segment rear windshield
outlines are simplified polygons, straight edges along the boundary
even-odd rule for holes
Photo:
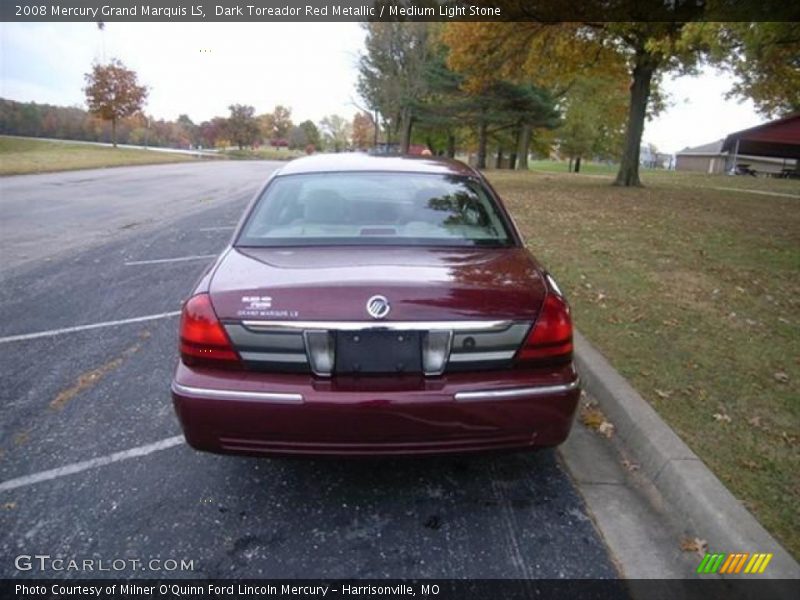
[[[509,229],[492,198],[478,181],[467,177],[429,174],[344,172],[317,174],[278,176],[265,190],[248,219],[237,242],[237,246],[375,245],[506,246],[514,244]]]

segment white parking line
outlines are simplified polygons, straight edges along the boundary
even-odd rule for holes
[[[218,255],[212,254],[214,255],[196,255],[181,257],[160,259],[136,261],[129,261],[124,263],[125,266],[131,266],[157,264],[179,262],[199,260],[208,260],[216,257]]]
[[[143,322],[173,317],[179,315],[181,311],[172,311],[163,313],[113,321],[103,322],[44,331],[32,333],[9,336],[0,338],[0,344],[19,341],[35,339],[54,336],[62,334],[90,330],[99,328]]]
[[[214,227],[208,227],[200,228],[199,231],[204,232],[217,231],[228,230],[232,230],[236,228],[235,226],[218,226]]]
[[[158,451],[170,448],[183,443],[184,438],[181,434],[153,443],[104,456],[29,475],[16,478],[0,483],[0,492],[28,486],[38,483],[78,473],[124,460],[145,456]]]

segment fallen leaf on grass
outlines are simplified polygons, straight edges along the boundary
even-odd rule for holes
[[[759,416],[755,416],[749,419],[748,418],[748,422],[751,426],[759,428],[761,427],[761,417]]]
[[[714,419],[719,422],[730,423],[731,421],[731,417],[725,413],[714,413],[713,416]]]
[[[778,371],[773,374],[775,380],[781,383],[786,383],[790,380],[788,374],[783,371]]]
[[[685,537],[681,540],[680,547],[683,552],[694,552],[703,557],[708,549],[708,545],[706,540],[695,537],[691,538]]]
[[[665,399],[669,398],[672,394],[671,390],[664,391],[656,388],[654,391],[660,398]]]

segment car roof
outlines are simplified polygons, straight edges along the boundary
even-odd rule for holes
[[[291,161],[279,171],[277,175],[290,175],[312,173],[341,172],[398,172],[444,174],[464,176],[476,176],[476,172],[472,168],[461,162],[456,160],[423,156],[378,156],[361,153],[348,152],[333,154],[316,154]]]

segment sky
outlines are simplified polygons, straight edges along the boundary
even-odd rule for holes
[[[137,72],[140,81],[151,88],[145,111],[157,118],[174,119],[184,112],[195,122],[226,115],[231,103],[254,105],[257,114],[271,111],[278,103],[291,108],[294,122],[310,119],[317,122],[330,113],[353,117],[360,101],[355,90],[358,57],[363,48],[364,32],[358,23],[108,23],[102,33],[95,23],[0,23],[0,96],[12,100],[84,107],[83,76],[95,62],[115,57]],[[721,139],[731,132],[764,122],[750,103],[723,99],[732,82],[729,76],[705,69],[699,77],[665,78],[670,107],[646,126],[642,141],[653,143],[662,152],[672,152]]]

